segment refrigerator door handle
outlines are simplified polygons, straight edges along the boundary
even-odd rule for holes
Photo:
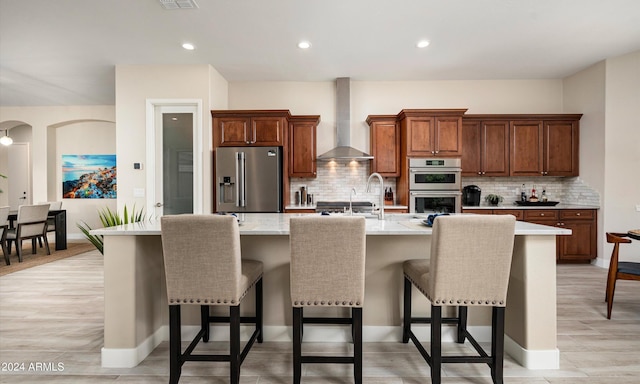
[[[245,192],[245,181],[246,176],[245,161],[245,152],[236,152],[236,180],[238,181],[237,196],[236,200],[238,207],[246,207]]]

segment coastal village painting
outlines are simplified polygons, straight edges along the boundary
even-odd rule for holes
[[[117,195],[116,160],[116,155],[62,155],[62,166],[63,198],[94,198],[115,199]]]

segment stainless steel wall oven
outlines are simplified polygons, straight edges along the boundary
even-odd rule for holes
[[[461,212],[461,161],[459,158],[436,159],[430,158],[411,158],[409,161],[409,207],[411,213],[457,213]]]

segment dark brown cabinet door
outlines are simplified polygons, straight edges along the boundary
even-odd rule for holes
[[[522,121],[511,121],[511,126],[510,139],[511,143],[510,150],[510,176],[539,176],[543,175],[543,125],[542,121],[530,121],[524,120]]]
[[[433,118],[428,117],[426,118],[410,118],[406,119],[407,128],[406,126],[408,140],[407,155],[410,156],[433,156],[435,152],[434,130],[433,126],[434,122]]]
[[[394,119],[386,121],[370,121],[371,154],[374,158],[371,162],[372,170],[370,171],[379,173],[383,176],[388,177],[396,177],[400,175],[400,135],[399,128]]]
[[[462,130],[462,145],[463,149],[461,158],[462,176],[478,176],[482,175],[482,152],[481,145],[482,141],[481,126],[481,121],[463,121]]]
[[[472,121],[463,121],[462,136],[462,176],[509,176],[509,121]]]
[[[316,152],[316,136],[317,126],[319,122],[319,116],[292,116],[290,120],[289,129],[289,177],[317,177]]]
[[[578,159],[579,141],[579,129],[577,121],[544,121],[544,157],[543,174],[546,176],[578,176],[579,170]]]
[[[559,257],[560,261],[581,261],[588,262],[597,257],[597,211],[584,209],[569,209],[560,211],[559,222],[560,227],[572,230],[571,236],[558,236],[559,240]]]
[[[250,135],[250,118],[246,117],[226,117],[222,118],[215,118],[213,123],[214,125],[214,136],[217,146],[244,146],[248,144],[251,138]]]
[[[435,147],[434,155],[439,156],[460,156],[462,152],[461,121],[461,117],[435,117],[434,133]]]
[[[285,146],[288,119],[290,115],[287,110],[259,111],[243,110],[241,111],[212,111],[213,124],[213,141],[214,147],[223,146]]]
[[[286,120],[282,118],[266,117],[251,117],[251,136],[250,145],[275,146],[283,145],[283,132],[285,121]]]
[[[481,138],[482,158],[482,176],[509,176],[509,123],[505,121],[487,121],[482,123],[482,134]]]

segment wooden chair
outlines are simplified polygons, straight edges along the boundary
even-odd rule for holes
[[[7,233],[8,251],[11,252],[11,242],[15,243],[19,261],[22,262],[22,241],[28,239],[32,239],[32,255],[37,253],[36,239],[42,238],[46,247],[47,254],[50,254],[49,244],[46,236],[47,224],[47,219],[49,208],[49,204],[41,204],[39,205],[25,205],[19,206],[16,224],[15,228],[9,229]]]
[[[7,248],[6,239],[8,228],[8,216],[10,207],[0,207],[0,245],[2,249],[5,259],[6,265],[10,265],[9,253]]]
[[[631,243],[631,240],[627,238],[629,234],[619,233],[612,233],[606,232],[607,243],[614,243],[608,274],[605,300],[607,303],[607,319],[611,319],[611,314],[613,302],[616,283],[617,280],[633,280],[640,281],[640,263],[636,262],[619,262],[619,249],[621,243]]]

